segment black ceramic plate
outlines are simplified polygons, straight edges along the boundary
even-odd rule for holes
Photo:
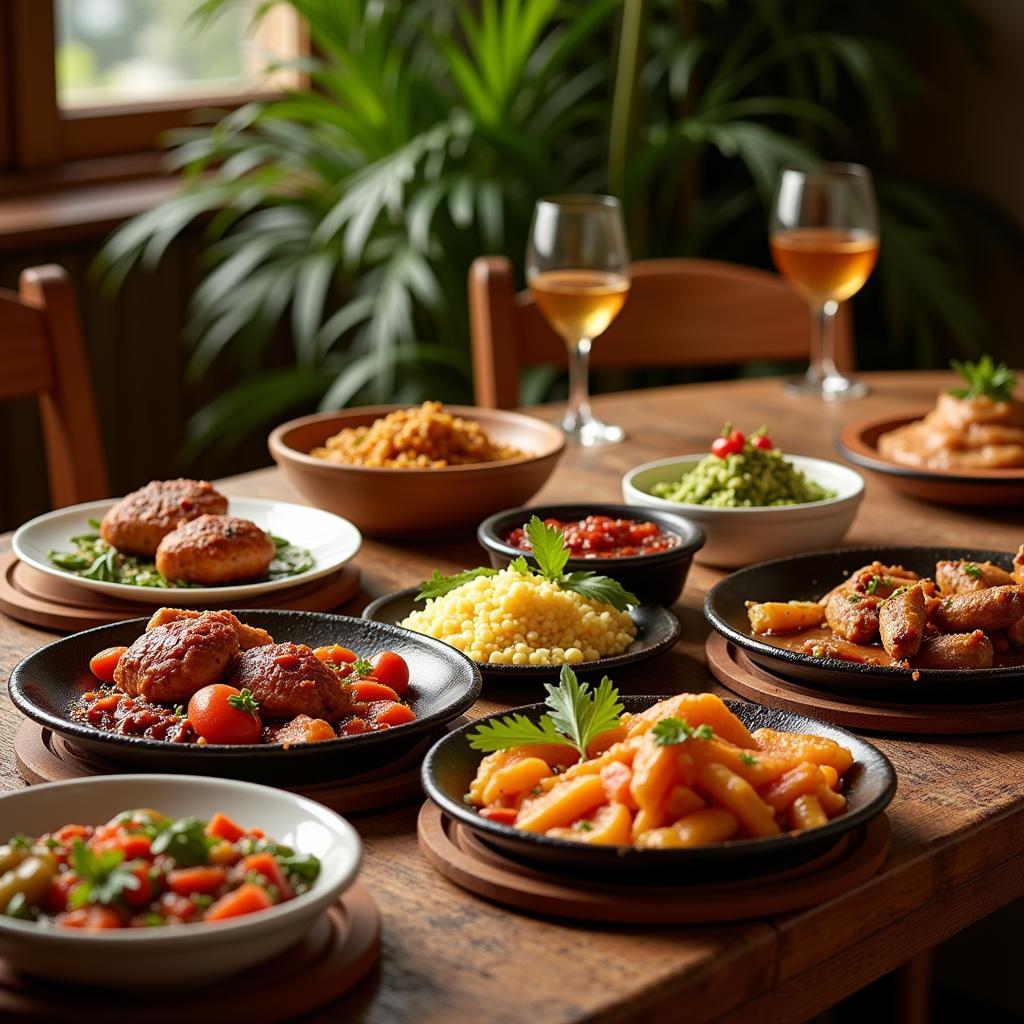
[[[148,619],[141,618],[84,631],[45,646],[16,665],[9,682],[10,698],[22,713],[94,755],[127,768],[160,772],[183,772],[293,784],[329,781],[379,768],[395,760],[468,709],[477,700],[482,684],[480,673],[470,659],[441,642],[400,629],[355,618],[314,612],[247,610],[236,613],[244,623],[267,630],[279,642],[291,641],[315,647],[339,642],[368,658],[385,649],[396,651],[410,664],[410,703],[418,718],[415,722],[381,731],[285,748],[277,743],[227,746],[179,744],[100,731],[70,718],[70,709],[80,695],[98,685],[89,670],[89,659],[103,648],[130,644],[143,632]]]
[[[840,837],[882,813],[893,797],[897,783],[893,765],[877,748],[845,730],[797,714],[737,701],[725,702],[750,730],[765,727],[777,730],[817,734],[839,742],[853,753],[855,761],[845,779],[848,810],[818,829],[758,839],[733,840],[707,846],[667,850],[645,850],[629,847],[591,845],[527,833],[487,820],[463,801],[483,754],[471,748],[465,735],[481,724],[477,721],[445,736],[432,747],[423,763],[422,778],[427,795],[447,814],[470,827],[485,840],[519,858],[556,870],[596,874],[614,874],[617,879],[651,880],[686,872],[686,878],[705,880],[761,874],[814,856],[829,848]],[[666,698],[662,696],[621,696],[626,711],[639,712]],[[540,703],[516,709],[534,720],[548,709]]]
[[[886,564],[900,564],[924,576],[933,577],[937,560],[953,559],[988,560],[1009,569],[1013,555],[1003,552],[949,547],[899,547],[887,548],[853,547],[796,556],[765,562],[733,573],[714,586],[706,595],[704,611],[712,627],[747,653],[753,661],[778,674],[824,691],[907,702],[981,703],[1024,696],[1024,668],[1014,667],[968,670],[921,670],[917,682],[908,669],[818,658],[779,648],[751,635],[745,601],[816,600],[841,582],[849,573],[876,559]]]
[[[598,672],[606,672],[650,658],[673,647],[680,634],[680,625],[674,615],[666,609],[656,605],[642,605],[632,609],[630,614],[637,627],[637,637],[624,653],[570,666],[579,675]],[[416,599],[418,588],[414,587],[376,599],[363,610],[362,617],[379,623],[398,624],[414,611],[422,608],[425,603]],[[479,665],[484,678],[512,682],[533,678],[550,678],[559,674],[560,666]]]

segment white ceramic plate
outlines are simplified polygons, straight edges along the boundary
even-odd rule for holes
[[[229,514],[251,520],[265,530],[311,552],[315,565],[306,572],[278,580],[211,587],[179,588],[153,588],[81,578],[57,567],[47,559],[48,550],[71,550],[70,537],[90,531],[88,519],[100,519],[119,499],[107,499],[63,508],[30,520],[17,530],[11,543],[18,559],[37,569],[75,585],[124,600],[153,605],[189,606],[246,600],[313,581],[337,571],[355,556],[363,540],[357,528],[346,519],[313,507],[265,499],[229,497]]]
[[[207,819],[219,810],[244,827],[263,829],[267,836],[321,860],[321,873],[308,892],[275,907],[228,921],[142,929],[137,928],[91,932],[19,920],[0,915],[0,956],[17,969],[59,981],[125,988],[208,983],[274,957],[299,940],[355,880],[363,851],[356,831],[334,811],[293,793],[240,781],[176,775],[123,775],[96,777],[36,786],[0,796],[0,842],[19,832],[34,836],[69,823],[102,824],[123,810],[147,806],[175,818],[194,816]]]

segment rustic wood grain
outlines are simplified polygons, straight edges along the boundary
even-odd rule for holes
[[[383,911],[383,967],[321,1020],[357,1019],[375,1024],[402,1022],[529,1022],[674,1020],[801,1021],[1024,892],[1020,835],[1024,834],[1024,735],[965,738],[873,740],[896,763],[900,788],[889,811],[893,847],[889,862],[875,878],[820,907],[764,922],[722,927],[654,929],[569,926],[515,915],[459,891],[430,869],[415,845],[415,804],[359,818],[355,821],[367,846],[362,880]],[[833,439],[843,424],[894,409],[928,406],[947,375],[868,375],[874,392],[861,402],[836,407],[783,395],[777,381],[728,382],[598,398],[597,410],[630,431],[627,444],[599,451],[571,450],[537,500],[618,500],[621,473],[643,460],[703,449],[727,417],[749,430],[765,422],[777,443],[790,452],[834,459]],[[1019,510],[969,511],[921,505],[890,490],[884,481],[868,477],[866,498],[847,542],[867,544],[957,544],[1015,550],[1024,535],[1024,517]],[[696,565],[677,610],[684,630],[679,645],[656,661],[622,671],[617,681],[625,692],[657,693],[719,689],[703,667],[703,648],[708,629],[700,610],[704,593],[722,574]],[[361,591],[343,610],[355,615],[372,597],[412,584],[436,567],[448,572],[484,561],[473,540],[422,545],[366,542],[358,561],[363,573]],[[54,636],[0,617],[0,671],[7,675],[18,659]],[[5,694],[0,697],[0,787],[20,787],[10,750],[18,719]],[[228,480],[227,494],[296,499],[273,470]],[[515,692],[487,686],[474,715],[537,699],[536,691]]]

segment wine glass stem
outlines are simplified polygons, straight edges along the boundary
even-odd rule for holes
[[[828,300],[814,312],[812,331],[811,370],[819,379],[839,375],[835,362],[835,322],[839,304],[834,300]]]
[[[569,348],[569,389],[566,422],[573,425],[578,425],[591,419],[589,397],[589,357],[593,340],[588,338],[583,338]]]

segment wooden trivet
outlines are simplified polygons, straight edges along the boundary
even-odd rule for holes
[[[766,706],[801,713],[834,724],[865,731],[889,734],[942,735],[998,733],[1024,730],[1024,700],[977,704],[912,704],[866,700],[855,701],[849,697],[808,688],[751,661],[744,652],[717,633],[712,632],[707,640],[705,649],[707,668],[721,684],[741,697]]]
[[[0,960],[0,1019],[7,1021],[38,1021],[100,1020],[114,1024],[136,1024],[143,1017],[148,1024],[178,1024],[183,1020],[243,1020],[248,1024],[264,1024],[295,1019],[334,1002],[357,985],[378,961],[380,952],[380,918],[376,905],[363,887],[357,882],[332,906],[297,945],[273,958],[271,970],[264,964],[207,987],[191,988],[186,979],[164,998],[137,998],[123,991],[72,986],[19,974]]]
[[[426,750],[438,737],[431,736],[404,755],[397,761],[368,773],[340,780],[285,788],[321,803],[340,813],[350,814],[389,807],[422,797],[420,763]],[[111,774],[120,774],[136,770],[108,762],[76,747],[64,738],[27,719],[20,726],[14,740],[15,761],[20,775],[29,785]]]
[[[76,631],[153,614],[157,606],[120,600],[103,593],[93,593],[83,587],[38,570],[18,560],[12,551],[0,556],[0,610],[20,621],[56,631]],[[316,611],[330,611],[344,603],[358,591],[360,576],[359,569],[348,564],[335,574],[246,600],[219,601],[208,608],[230,607],[234,609],[257,608]],[[174,590],[168,590],[166,604],[174,606]]]
[[[884,813],[823,856],[779,872],[727,882],[671,885],[634,883],[620,885],[579,879],[531,867],[482,842],[466,827],[448,817],[429,800],[421,808],[418,819],[419,846],[430,863],[451,882],[477,895],[527,914],[584,921],[623,924],[672,925],[724,922],[766,917],[814,905],[849,891],[875,874],[887,858],[891,828]]]

